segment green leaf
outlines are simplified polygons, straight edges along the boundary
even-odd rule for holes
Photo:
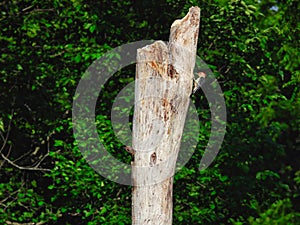
[[[46,202],[40,201],[38,202],[38,206],[43,206],[45,203]]]
[[[32,180],[34,181],[31,181],[31,185],[35,188],[37,187],[37,183],[36,180]]]
[[[4,132],[4,124],[2,118],[0,118],[0,131]]]
[[[93,24],[93,25],[90,26],[89,31],[92,33],[95,31],[96,27],[97,26]]]
[[[54,146],[57,147],[65,146],[64,145],[64,141],[60,140],[55,140],[54,142]]]

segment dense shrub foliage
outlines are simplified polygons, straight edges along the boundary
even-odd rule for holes
[[[107,51],[122,44],[140,40],[168,40],[170,26],[174,20],[183,17],[191,6],[198,5],[201,9],[201,24],[198,43],[198,54],[209,66],[217,78],[223,90],[227,108],[227,131],[221,150],[213,164],[207,169],[200,172],[198,166],[210,134],[210,117],[209,106],[201,93],[191,98],[197,106],[201,123],[197,149],[188,164],[176,174],[174,186],[174,224],[300,224],[300,126],[300,101],[299,2],[295,0],[281,1],[222,0],[202,1],[111,1],[55,0],[51,1],[5,0],[0,3],[0,42],[1,46],[0,65],[0,206],[0,224],[24,223],[57,225],[66,224],[131,224],[131,188],[114,183],[100,176],[84,160],[74,140],[72,126],[72,101],[79,80],[89,65]],[[134,79],[135,67],[129,66],[116,74],[105,88],[97,105],[96,123],[102,141],[112,154],[125,162],[129,162],[131,157],[122,150],[122,143],[115,137],[110,120],[110,107],[119,90]]]

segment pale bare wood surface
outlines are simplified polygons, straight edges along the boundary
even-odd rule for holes
[[[135,104],[133,128],[133,148],[135,152],[132,168],[133,193],[132,198],[132,225],[172,225],[172,199],[173,177],[182,134],[187,111],[189,104],[193,80],[193,71],[195,63],[200,17],[200,9],[197,7],[191,7],[189,12],[183,19],[175,21],[171,27],[169,44],[159,41],[138,50],[137,55],[136,82],[135,91]]]

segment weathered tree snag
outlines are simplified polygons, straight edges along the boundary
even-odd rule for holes
[[[137,50],[137,61],[135,95],[135,105],[133,127],[133,137],[134,161],[132,164],[132,180],[133,184],[132,203],[132,225],[168,225],[172,224],[172,199],[173,177],[182,134],[192,89],[193,77],[193,70],[195,65],[196,51],[200,17],[200,9],[197,7],[192,7],[184,18],[180,20],[176,20],[171,27],[170,37],[168,45],[161,41],[158,41],[153,44]]]

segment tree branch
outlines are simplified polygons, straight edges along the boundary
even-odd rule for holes
[[[38,171],[49,171],[47,172],[51,171],[50,169],[42,168],[38,168],[38,167],[40,164],[49,154],[47,153],[37,165],[33,167],[26,167],[20,166],[16,164],[8,158],[2,153],[0,153],[4,160],[13,166],[21,170],[25,170]]]

